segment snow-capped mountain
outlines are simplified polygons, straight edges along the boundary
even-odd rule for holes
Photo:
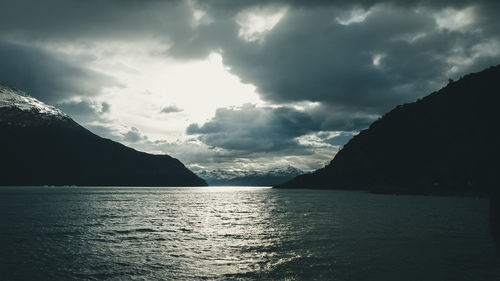
[[[0,84],[0,108],[15,108],[23,111],[35,113],[40,115],[40,117],[48,117],[65,119],[70,117],[60,110],[52,106],[46,104],[40,101],[35,98],[28,95],[22,91],[17,89],[11,88]]]
[[[262,171],[233,170],[234,171],[221,170],[201,171],[197,172],[198,176],[205,179],[209,185],[221,185],[226,186],[230,185],[255,186],[271,186],[291,179],[304,173],[303,171],[292,166],[282,168],[278,168]]]
[[[191,172],[178,160],[167,155],[153,155],[138,151],[107,139],[102,138],[92,133],[78,124],[60,110],[25,94],[21,91],[0,85],[0,185],[65,185],[98,186],[191,186],[206,185],[206,182]]]

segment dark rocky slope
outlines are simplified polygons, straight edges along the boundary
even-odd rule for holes
[[[370,127],[351,139],[327,166],[312,173],[299,176],[292,180],[277,186],[283,188],[350,189],[359,189],[385,193],[438,194],[477,193],[489,193],[500,185],[500,66],[495,66],[478,73],[469,74],[458,81],[449,83],[446,87],[415,102],[397,107],[370,125]]]
[[[59,110],[43,103],[16,90],[0,85],[0,185],[9,185],[13,186],[24,185],[36,186],[43,185],[115,186],[205,186],[206,182],[187,169],[180,161],[167,155],[153,155],[138,151],[110,140],[99,137],[81,126]]]

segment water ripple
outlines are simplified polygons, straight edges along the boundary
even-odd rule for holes
[[[478,200],[471,198],[436,198],[412,196],[386,196],[352,192],[329,191],[279,190],[256,188],[214,188],[0,188],[0,279],[5,280],[340,280],[500,280],[499,260],[495,255],[488,233],[486,200]]]

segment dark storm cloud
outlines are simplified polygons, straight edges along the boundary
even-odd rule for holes
[[[153,32],[167,31],[177,33],[188,30],[192,16],[189,1],[175,0],[48,0],[41,1],[34,0],[3,0],[0,12],[0,32],[13,32],[30,33],[30,36],[37,35],[42,39],[48,36],[63,38],[96,35],[108,37],[137,36],[141,33],[149,35]],[[207,10],[212,14],[219,16],[232,16],[243,9],[259,6],[280,5],[285,5],[300,9],[332,7],[346,8],[357,6],[368,8],[379,3],[388,3],[408,7],[426,6],[435,7],[461,7],[471,4],[482,4],[495,5],[496,1],[480,0],[472,2],[468,0],[423,0],[417,1],[413,0],[399,1],[394,0],[384,1],[360,0],[355,1],[301,0],[204,0],[200,1],[191,1],[197,7]]]
[[[129,0],[109,0],[105,1],[95,0],[84,1],[72,0],[49,0],[45,1],[23,0],[2,1],[0,12],[0,82],[19,88],[44,101],[53,104],[69,99],[74,96],[92,96],[101,94],[103,87],[120,86],[115,79],[92,70],[87,66],[92,58],[80,58],[39,47],[47,43],[63,46],[69,44],[91,49],[94,43],[100,40],[116,40],[120,41],[150,39],[155,36],[162,35],[160,39],[165,43],[171,35],[162,34],[164,29],[170,30],[172,34],[190,32],[191,11],[184,1],[172,1],[150,0],[145,1]]]
[[[204,1],[199,4],[218,16],[210,25],[200,26],[189,35],[174,42],[168,54],[179,57],[202,57],[214,50],[219,50],[223,55],[224,63],[245,82],[256,85],[262,98],[273,103],[290,103],[304,101],[314,101],[331,108],[335,116],[339,109],[345,113],[345,120],[340,120],[338,116],[326,117],[334,122],[355,123],[369,125],[366,118],[349,119],[357,114],[380,115],[399,104],[410,102],[444,86],[448,78],[457,78],[462,75],[500,62],[500,53],[482,51],[477,47],[490,41],[490,48],[499,49],[498,16],[497,4],[486,1],[394,1],[382,2],[368,1],[360,2],[330,1],[315,1],[309,4],[301,4],[294,1],[275,1],[271,3],[287,3],[292,5],[280,22],[259,42],[247,42],[238,37],[239,26],[233,18],[240,9],[258,6],[264,8],[270,6],[270,1],[239,1],[230,3],[226,1]],[[473,17],[470,25],[455,29],[442,28],[438,24],[439,13],[447,9],[461,9],[472,8]],[[357,3],[362,3],[368,13],[362,22],[342,25],[335,19],[345,17],[347,11]],[[448,15],[443,14],[440,19],[445,20]]]
[[[484,39],[486,35],[497,36],[497,5],[491,1],[260,1],[161,1],[157,0],[135,1],[96,1],[57,0],[39,1],[6,1],[0,12],[0,30],[5,34],[22,37],[27,36],[32,39],[65,41],[84,38],[98,40],[127,40],[131,38],[155,38],[169,45],[168,55],[187,59],[202,58],[214,51],[221,52],[226,65],[244,81],[252,83],[257,86],[263,98],[271,102],[282,103],[308,100],[341,106],[349,110],[381,114],[395,105],[412,100],[425,94],[447,80],[445,73],[454,65],[447,60],[457,48],[463,48],[465,53],[470,52],[474,45]],[[244,9],[259,7],[264,9],[274,5],[286,5],[290,7],[284,17],[261,43],[247,42],[238,37],[239,27],[234,17]],[[476,20],[482,29],[480,33],[463,34],[459,32],[438,31],[432,12],[445,8],[462,8],[475,5],[481,15]],[[371,9],[365,21],[345,26],[338,23],[335,19],[344,17],[353,6]],[[207,23],[193,28],[193,7],[204,9],[211,20]],[[467,70],[476,70],[493,60],[479,57],[467,66],[463,66],[460,75]],[[420,34],[426,35],[412,42],[402,40]],[[378,67],[373,64],[373,58],[378,55],[382,56]],[[419,7],[428,7],[430,11],[418,12]]]
[[[0,40],[0,82],[16,87],[43,101],[50,103],[54,103],[62,99],[78,95],[96,95],[100,94],[103,87],[108,86],[115,86],[119,84],[112,78],[108,76],[86,68],[80,65],[75,59],[62,56],[57,56],[41,49],[16,43],[12,43]]]
[[[200,134],[199,139],[207,145],[232,150],[255,151],[255,152],[274,151],[284,150],[301,146],[295,138],[319,129],[320,124],[308,114],[288,107],[271,108],[269,107],[261,108],[250,105],[248,105],[235,109],[222,108],[218,109],[214,118],[201,126],[194,124],[190,125],[187,129],[187,134]]]
[[[446,73],[453,65],[447,62],[457,48],[463,48],[467,53],[476,43],[481,41],[480,35],[443,31],[437,31],[435,20],[429,14],[392,7],[382,7],[370,13],[364,22],[349,25],[333,24],[334,18],[331,10],[291,10],[267,36],[262,44],[247,44],[224,49],[224,62],[231,67],[232,71],[247,81],[257,85],[263,98],[273,102],[318,101],[355,110],[381,114],[397,104],[410,101],[431,91],[435,85],[446,81]],[[402,40],[406,36],[415,36],[420,33],[427,35],[413,42]],[[380,56],[378,65],[373,64],[376,56]]]
[[[2,2],[2,8],[0,12],[0,32],[5,33],[16,33],[16,35],[25,35],[32,39],[43,40],[49,38],[61,40],[70,40],[100,37],[105,38],[146,38],[156,31],[168,28],[177,32],[187,31],[189,27],[186,23],[192,18],[187,4],[183,1],[155,0],[88,0],[84,1],[76,0],[7,0]]]
[[[310,101],[317,102],[321,105],[310,113],[311,118],[322,121],[307,128],[308,132],[317,130],[350,131],[364,129],[380,115],[397,105],[412,101],[444,86],[448,78],[455,78],[471,71],[477,71],[489,65],[500,62],[500,53],[479,50],[480,44],[490,43],[489,49],[499,48],[495,43],[498,38],[496,17],[492,14],[487,18],[480,16],[493,7],[489,2],[474,2],[428,1],[371,5],[364,5],[367,13],[363,21],[344,25],[336,19],[345,17],[346,12],[337,5],[317,7],[322,1],[299,8],[290,8],[281,20],[261,41],[247,42],[238,37],[239,27],[230,15],[215,11],[222,15],[211,24],[198,28],[190,38],[177,41],[169,51],[173,55],[186,57],[206,55],[207,50],[220,49],[223,55],[224,63],[244,81],[256,85],[262,98],[276,104]],[[216,116],[213,120],[200,127],[196,125],[189,128],[188,133],[201,133],[200,140],[207,144],[224,148],[258,150],[261,145],[258,138],[247,141],[251,134],[239,136],[230,119]],[[469,7],[471,24],[459,28],[439,26],[438,20],[450,20],[439,18],[441,12],[451,8],[453,13]],[[341,135],[325,142],[338,145],[346,141],[349,136]],[[282,141],[279,137],[271,134],[261,140],[266,144],[267,138]],[[301,133],[284,137],[292,143]],[[254,6],[255,1],[240,4],[247,8]],[[241,6],[229,11],[236,13],[241,10]],[[242,109],[233,115],[244,115]],[[262,8],[270,3],[260,2]],[[209,9],[212,1],[204,4]],[[237,125],[241,121],[233,118]]]
[[[367,8],[380,3],[384,3],[406,7],[430,6],[431,7],[462,7],[471,4],[472,1],[468,0],[387,0],[383,1],[379,0],[309,0],[306,1],[302,0],[240,0],[236,1],[232,0],[195,0],[202,7],[223,13],[237,12],[243,9],[259,6],[274,5],[285,5],[297,8],[321,8],[334,6],[342,8],[355,6]],[[472,2],[479,4],[494,4],[495,1],[487,0],[478,0]]]
[[[274,156],[291,154],[295,155],[308,154],[311,146],[300,143],[297,138],[316,132],[325,132],[324,143],[334,145],[343,145],[347,137],[352,137],[352,132],[366,128],[376,117],[340,111],[340,108],[336,111],[329,107],[321,106],[299,110],[289,107],[257,107],[253,105],[246,105],[238,108],[218,108],[216,114],[212,119],[202,125],[192,124],[186,130],[188,135],[198,135],[198,139],[209,146],[234,151],[231,155],[235,157],[240,153],[247,155],[251,152],[256,153],[269,153]],[[328,139],[328,131],[346,131],[335,137]]]

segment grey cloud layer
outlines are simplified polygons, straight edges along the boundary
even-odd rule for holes
[[[4,33],[14,33],[27,36],[32,39],[44,40],[50,38],[60,40],[73,40],[102,38],[106,39],[121,38],[129,39],[134,38],[146,38],[167,28],[172,31],[183,32],[190,28],[188,24],[191,17],[191,11],[186,3],[182,1],[156,0],[88,0],[84,1],[74,0],[47,0],[43,1],[31,0],[7,0],[2,2],[2,8],[0,12],[0,31]]]
[[[317,101],[349,108],[354,111],[362,111],[380,114],[398,104],[410,101],[429,92],[444,84],[447,79],[446,73],[455,65],[448,60],[456,55],[457,49],[467,59],[477,44],[499,36],[495,34],[489,34],[492,30],[478,25],[483,30],[476,32],[449,31],[438,28],[435,18],[427,11],[421,12],[396,6],[379,5],[374,7],[362,23],[355,23],[347,26],[336,23],[335,18],[342,13],[336,8],[291,9],[272,31],[267,34],[263,43],[249,43],[237,38],[237,26],[228,24],[232,21],[225,19],[200,28],[187,45],[181,41],[171,49],[172,54],[190,56],[203,54],[203,49],[221,48],[224,56],[224,62],[235,73],[245,81],[255,84],[264,99],[274,102]],[[478,54],[471,65],[464,66],[457,74],[462,74],[472,69],[478,70],[494,61],[489,57],[482,61],[482,54]],[[477,20],[478,24],[495,24],[495,18]],[[372,64],[376,54],[381,56],[379,66]],[[210,40],[220,36],[219,32],[226,34],[225,40]],[[412,42],[407,39],[418,35],[424,36]]]
[[[115,0],[102,1],[52,0],[42,1],[28,0],[2,1],[0,13],[0,80],[29,92],[42,100],[54,103],[76,96],[99,95],[104,87],[119,85],[114,79],[89,69],[85,60],[70,57],[38,47],[40,43],[91,45],[95,42],[117,41],[122,42],[152,40],[165,45],[165,52],[157,55],[189,60],[203,58],[213,51],[221,53],[225,65],[245,82],[254,84],[263,99],[278,106],[261,108],[249,106],[238,109],[219,109],[213,119],[204,124],[191,125],[186,133],[199,135],[199,140],[210,146],[234,151],[232,157],[248,157],[253,154],[274,152],[277,156],[285,151],[296,155],[311,153],[308,147],[299,144],[296,138],[312,132],[324,131],[357,130],[364,128],[375,118],[397,104],[411,101],[443,86],[447,80],[500,62],[500,1],[437,0],[405,1],[316,1],[212,0],[205,1]],[[289,7],[280,22],[259,41],[247,42],[239,37],[239,26],[234,17],[244,9],[275,7],[284,5]],[[439,27],[435,16],[446,9],[464,9],[470,7],[474,17],[471,24],[456,30]],[[344,17],[355,6],[368,12],[363,22],[342,25],[335,19]],[[320,104],[312,110],[299,111],[286,104],[311,100]],[[194,25],[193,8],[204,10],[210,20],[198,25]],[[144,141],[144,136],[132,129],[124,137],[130,142]],[[347,135],[325,141],[333,144],[344,141]],[[87,113],[80,111],[82,115],[94,116],[98,114],[87,107]],[[179,111],[173,108],[164,108],[166,113]],[[26,44],[17,44],[16,39]],[[74,104],[72,110],[79,110]]]
[[[61,109],[64,112],[70,115],[74,119],[81,123],[86,123],[94,121],[97,119],[102,119],[101,115],[110,112],[110,105],[105,102],[98,103],[91,100],[81,100],[79,101],[69,101],[57,104],[57,107]]]
[[[89,69],[81,65],[82,61],[62,55],[56,55],[39,48],[24,45],[0,40],[0,82],[19,88],[42,100],[50,103],[54,103],[63,99],[76,95],[82,95],[86,96],[99,95],[103,87],[120,85],[113,78]]]
[[[432,90],[446,81],[445,73],[454,65],[448,61],[459,49],[466,57],[477,44],[492,38],[498,38],[498,5],[493,1],[261,1],[161,1],[157,0],[139,1],[132,0],[122,1],[115,0],[103,1],[50,0],[44,1],[17,0],[4,2],[0,14],[0,27],[3,37],[17,37],[40,41],[53,40],[62,44],[69,41],[81,42],[96,40],[137,40],[155,38],[170,47],[167,54],[181,58],[201,58],[214,51],[221,52],[226,65],[243,80],[255,84],[264,99],[277,103],[307,100],[327,103],[348,108],[352,111],[362,111],[378,114],[397,104],[411,100]],[[247,42],[238,37],[239,27],[234,18],[242,9],[258,6],[264,8],[273,5],[290,5],[287,14],[261,43]],[[481,31],[474,33],[451,32],[437,29],[435,20],[431,15],[432,10],[450,7],[462,8],[475,5],[479,14],[475,24]],[[335,19],[344,15],[347,9],[356,6],[371,10],[364,22],[346,26],[338,24]],[[204,9],[211,18],[210,23],[194,27],[192,6]],[[491,64],[491,58],[483,58],[479,54],[473,62],[463,66],[458,75]],[[83,70],[79,73],[71,69],[68,80],[92,75]],[[39,70],[39,74],[56,63],[50,62],[43,65],[33,65],[33,69]],[[400,39],[424,33],[426,35],[412,43]],[[373,65],[373,55],[382,55],[379,68]],[[34,48],[16,57],[27,57],[40,51]],[[66,79],[65,71],[60,71],[57,76],[62,80]],[[430,7],[429,11],[417,12],[417,7]],[[19,84],[27,84],[30,90],[36,88],[27,82],[15,82]],[[21,74],[16,74],[19,80],[29,80]],[[96,93],[96,89],[85,89],[87,93]],[[60,59],[68,64],[79,64]]]
[[[500,53],[488,49],[500,49],[497,18],[492,9],[497,6],[488,2],[421,2],[428,6],[409,3],[364,5],[370,8],[366,17],[362,22],[343,25],[335,21],[345,12],[334,5],[330,7],[310,7],[299,9],[290,9],[280,22],[259,42],[245,42],[238,38],[238,27],[228,18],[222,18],[210,25],[199,28],[187,45],[181,41],[170,50],[172,54],[184,56],[204,55],[203,50],[218,48],[222,50],[225,64],[242,79],[257,86],[262,98],[275,104],[308,101],[320,102],[321,106],[314,114],[323,118],[321,125],[304,123],[305,130],[358,130],[366,127],[374,118],[398,104],[409,102],[440,88],[447,80],[500,62]],[[210,145],[243,149],[231,141],[241,139],[230,126],[220,127],[223,116],[217,116],[198,130],[188,130],[201,134],[200,140]],[[457,29],[440,27],[437,20],[450,20],[439,17],[439,13],[452,8],[460,9],[471,8],[472,23]],[[252,149],[259,149],[253,141],[241,142],[237,144]],[[274,127],[271,121],[258,131],[266,132]],[[297,131],[297,135],[287,136],[289,141],[304,132]],[[217,38],[222,33],[226,35],[225,40]],[[281,140],[271,134],[270,139]],[[337,138],[331,143],[336,143],[342,138]],[[378,63],[374,62],[378,55]]]
[[[191,31],[190,22],[193,13],[185,1],[139,0],[109,0],[105,1],[95,0],[82,1],[76,0],[49,0],[45,1],[27,0],[8,0],[2,2],[0,12],[0,83],[5,83],[24,90],[43,101],[54,104],[75,96],[86,96],[99,95],[104,87],[121,86],[115,79],[92,70],[88,66],[90,58],[77,58],[40,47],[47,43],[60,46],[76,45],[90,50],[95,42],[117,41],[133,41],[150,40],[154,37],[167,45],[168,39],[178,33],[185,33]],[[169,35],[163,34],[164,30],[169,30]]]
[[[320,125],[318,121],[313,119],[310,115],[292,108],[285,107],[275,108],[260,108],[248,105],[241,108],[235,109],[218,109],[214,118],[201,126],[194,124],[190,125],[187,129],[187,134],[200,134],[200,140],[210,146],[218,147],[230,150],[236,150],[262,152],[267,151],[277,151],[300,147],[295,138],[319,129]]]

